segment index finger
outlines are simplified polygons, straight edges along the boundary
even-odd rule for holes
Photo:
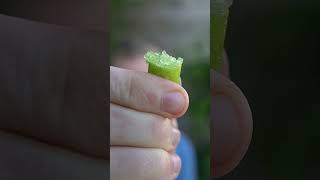
[[[170,118],[177,118],[182,116],[186,111],[188,107],[189,101],[188,94],[180,85],[147,73],[127,70],[114,67],[110,67],[110,98],[111,102],[119,105],[134,109],[140,111],[158,114],[159,115]]]

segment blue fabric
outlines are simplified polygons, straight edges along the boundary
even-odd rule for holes
[[[178,146],[176,151],[179,156],[180,156],[182,161],[182,165],[181,169],[180,174],[177,179],[178,180],[197,180],[198,178],[197,166],[196,153],[193,145],[190,139],[183,133],[181,135],[181,140]]]

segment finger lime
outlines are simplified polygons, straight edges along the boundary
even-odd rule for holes
[[[213,69],[218,69],[221,65],[223,58],[224,44],[225,36],[227,25],[229,13],[229,9],[232,4],[232,0],[212,0],[210,5],[211,5],[211,35],[211,65]]]
[[[176,59],[176,58],[169,55],[164,51],[160,53],[150,51],[146,53],[144,57],[149,65],[148,69],[148,73],[150,73],[158,76],[171,81],[178,83],[180,83],[180,79],[181,69],[183,61],[184,60],[180,57]]]

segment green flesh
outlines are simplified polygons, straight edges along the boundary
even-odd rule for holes
[[[149,65],[148,70],[149,73],[153,74],[168,80],[178,83],[180,83],[180,76],[183,60],[184,59],[180,58],[177,59],[169,55],[164,51],[161,53],[156,53],[150,51],[146,53],[144,57]]]

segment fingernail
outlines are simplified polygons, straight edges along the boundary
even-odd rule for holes
[[[180,140],[180,131],[175,128],[173,128],[172,133],[172,141],[173,147],[175,147],[179,144]]]
[[[176,115],[181,113],[185,107],[185,103],[186,104],[184,96],[181,93],[177,92],[171,92],[173,93],[168,93],[166,94],[162,97],[161,108],[162,111],[173,115]]]
[[[232,157],[234,149],[239,139],[240,134],[240,130],[239,126],[237,113],[236,108],[229,97],[221,95],[212,97],[211,115],[213,123],[213,150],[214,154],[213,157],[215,163],[222,163],[226,160]]]
[[[181,167],[181,161],[180,157],[175,154],[171,155],[171,156],[173,168],[173,173],[175,179],[179,174]]]

